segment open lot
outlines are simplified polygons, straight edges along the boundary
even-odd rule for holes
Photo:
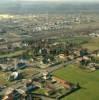
[[[99,76],[99,70],[98,70],[94,72],[86,72],[86,71],[81,69],[76,66],[78,65],[69,65],[66,67],[61,69],[54,72],[53,74],[57,76],[58,77],[63,78],[61,79],[67,80],[74,83],[80,82],[79,83],[82,88],[76,92],[73,93],[69,95],[62,99],[65,100],[99,100],[99,93],[98,95],[99,91],[99,79],[98,74]]]

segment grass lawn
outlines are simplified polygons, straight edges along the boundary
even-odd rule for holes
[[[94,72],[86,72],[86,71],[81,69],[74,65],[69,65],[68,67],[64,68],[61,69],[54,72],[53,74],[56,76],[68,81],[75,83],[79,82],[82,88],[82,89],[79,90],[69,95],[62,99],[65,100],[99,100],[99,72],[98,70]]]
[[[87,48],[92,51],[92,50],[96,50],[99,49],[99,37],[95,37],[91,38],[88,42],[88,43],[85,44],[81,47]]]
[[[45,91],[47,90],[43,89],[38,89],[34,91],[31,93],[43,94],[45,94]]]
[[[6,85],[4,84],[9,85],[10,82],[7,80],[9,74],[4,72],[1,72],[0,70],[0,84],[2,85]]]
[[[91,39],[89,37],[85,37],[81,36],[82,37],[76,36],[78,37],[64,37],[57,40],[59,42],[63,42],[67,43],[67,42],[80,45],[81,44],[85,43],[89,40]]]

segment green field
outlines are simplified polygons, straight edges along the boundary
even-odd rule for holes
[[[84,44],[88,42],[90,39],[90,37],[77,36],[73,37],[66,37],[60,38],[56,41],[59,42],[64,42],[68,44],[68,43],[72,43],[78,45]]]
[[[1,72],[0,70],[0,84],[7,85],[11,84],[10,83],[7,79],[8,79],[9,73]]]
[[[25,50],[19,50],[21,51],[17,51],[5,54],[0,55],[0,58],[8,57],[12,57],[21,55],[25,52],[27,51]]]
[[[69,95],[62,99],[65,100],[99,100],[99,70],[98,70],[94,72],[88,72],[77,67],[77,65],[69,65],[66,67],[61,69],[54,72],[53,74],[58,77],[63,78],[61,79],[67,80],[71,82],[75,83],[79,82],[82,88],[79,90]]]
[[[99,49],[99,37],[94,37],[92,38],[88,41],[89,42],[82,45],[83,48],[87,48],[91,51]]]

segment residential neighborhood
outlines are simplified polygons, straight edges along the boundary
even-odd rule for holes
[[[99,98],[99,94],[98,96],[99,91],[98,86],[99,88],[99,9],[99,4],[94,2],[85,1],[79,2],[73,3],[75,2],[68,2],[61,0],[62,1],[56,0],[46,0],[42,1],[28,0],[30,1],[24,0],[9,0],[0,1],[0,100],[98,100]]]

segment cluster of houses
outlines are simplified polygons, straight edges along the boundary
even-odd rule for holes
[[[79,89],[80,87],[78,83],[76,84],[74,84],[70,82],[64,80],[55,76],[54,76],[47,72],[43,72],[41,76],[37,76],[32,78],[34,79],[25,80],[24,84],[23,82],[24,86],[21,87],[16,89],[17,88],[8,88],[5,93],[2,100],[25,100],[23,99],[28,100],[32,100],[34,98],[38,97],[42,99],[42,97],[45,98],[47,97],[51,99],[51,98],[54,99],[58,99],[63,97],[64,96],[68,95],[68,94],[73,92]],[[30,97],[28,96],[31,95],[30,98],[32,99],[26,99]],[[42,90],[42,92],[38,92],[40,91]]]
[[[33,47],[35,48],[29,50],[32,50],[32,56],[29,57],[31,58],[27,58],[28,53],[29,54],[28,50],[25,54],[25,55],[24,57],[24,52],[21,56],[13,57],[8,57],[10,58],[6,57],[0,58],[0,71],[3,71],[5,73],[9,73],[8,77],[7,75],[7,80],[12,83],[12,82],[16,82],[20,80],[23,80],[25,78],[23,74],[25,74],[24,73],[24,69],[28,69],[30,67],[35,67],[36,64],[36,69],[38,64],[39,68],[43,68],[39,66],[44,66],[42,67],[49,65],[48,67],[58,62],[62,62],[63,58],[65,62],[65,59],[67,54],[68,58],[69,59],[73,59],[73,58],[68,56],[70,54],[70,52],[63,52],[66,50],[61,48],[63,47],[60,44],[56,43],[56,45],[50,42],[51,40],[47,41],[49,40],[44,41],[46,40],[42,40],[38,43],[35,44],[37,45],[31,44],[33,43],[29,44],[27,43],[31,48]],[[44,73],[43,72],[42,77],[41,77],[39,78],[38,82],[34,81],[32,82],[33,84],[33,87],[28,87],[30,88],[28,89],[32,88],[35,89],[33,88],[39,87],[40,88],[42,87],[43,83],[41,82],[43,80],[44,80],[45,83],[44,84],[49,84],[47,88],[46,86],[42,89],[44,90],[48,90],[44,92],[46,93],[44,94],[47,94],[47,97],[50,92],[53,92],[53,88],[56,88],[53,86],[57,86],[52,84],[57,82],[54,81],[58,81],[58,84],[57,85],[61,87],[62,84],[62,88],[70,89],[71,86],[74,86],[69,83],[64,81],[65,82],[60,81],[62,80],[57,78],[55,80],[55,77],[51,77],[48,73]],[[10,94],[12,92],[16,93],[19,91],[15,92],[17,90],[15,89],[11,89],[11,90]],[[58,87],[57,87],[54,92],[55,92]],[[6,100],[10,100],[8,99],[3,99]],[[42,79],[41,81],[40,80],[40,78]],[[61,96],[60,94],[59,98]],[[31,72],[30,74],[32,74]],[[34,84],[35,82],[35,85],[34,85]],[[66,85],[67,83],[67,87]],[[36,86],[36,87],[34,87],[34,86]],[[23,73],[22,72],[23,70]]]
[[[38,26],[37,26],[33,28],[33,32],[37,32],[46,31],[54,30],[63,29],[72,29],[72,25],[71,25],[67,23],[72,23],[70,22],[65,23],[67,22],[65,22],[60,24],[55,24],[53,23],[48,25]]]
[[[2,100],[13,100],[15,99],[13,98],[20,98],[14,100],[23,100],[26,98],[41,98],[42,96],[45,97],[57,99],[57,98],[61,98],[80,88],[79,83],[75,84],[72,83],[55,76],[51,75],[51,73],[46,71],[44,72],[41,71],[44,70],[45,70],[50,67],[51,68],[55,67],[53,66],[59,64],[60,64],[74,60],[78,63],[79,63],[81,68],[88,69],[92,71],[94,71],[97,69],[99,69],[99,50],[96,50],[92,52],[90,52],[86,49],[76,47],[71,44],[68,43],[68,45],[63,43],[56,42],[56,39],[49,39],[45,40],[35,41],[34,43],[27,41],[29,42],[23,43],[28,45],[25,45],[30,48],[27,52],[22,54],[22,55],[15,57],[7,58],[0,58],[0,71],[7,72],[9,72],[10,73],[7,79],[9,81],[12,83],[12,82],[16,82],[21,81],[19,86],[17,88],[17,84],[12,87],[9,88],[11,89],[7,89],[7,88],[0,90],[3,91],[5,90],[9,92],[6,93],[5,92]],[[35,77],[35,76],[30,77],[30,80],[24,77],[24,70],[24,69],[28,68],[35,68],[41,72]],[[27,74],[31,74],[33,73],[29,73]],[[30,99],[25,99],[28,100]],[[23,72],[21,72],[22,70]]]
[[[2,38],[0,40],[0,54],[6,53],[9,52],[7,53],[12,52],[13,52],[24,49],[29,45],[25,43],[22,43],[24,42],[19,40],[17,41],[7,41],[6,39]]]
[[[94,37],[99,37],[99,33],[90,33],[89,36]]]
[[[70,14],[66,15],[58,15],[52,14],[54,15],[44,14],[40,14],[34,15],[36,14],[32,15],[33,14],[29,15],[21,15],[23,16],[19,15],[10,16],[12,15],[5,15],[10,18],[6,19],[6,21],[7,19],[6,24],[8,21],[9,25],[15,26],[17,27],[13,27],[21,31],[21,33],[26,33],[27,35],[27,29],[28,29],[30,33],[30,29],[32,33],[45,31],[49,31],[63,29],[71,29],[73,28],[73,24],[79,24],[88,22],[95,21],[95,18],[92,19],[92,16],[80,15],[71,15],[73,14],[69,15]],[[18,23],[19,27],[17,25]]]
[[[27,29],[31,30],[32,33],[44,31],[51,30],[64,29],[69,28],[67,29],[72,29],[72,25],[77,23],[79,24],[89,22],[95,21],[95,18],[92,16],[80,14],[81,15],[76,14],[78,15],[68,14],[64,15],[50,14],[52,15],[48,14],[32,14],[28,15],[27,16],[25,15],[0,15],[0,19],[2,19],[6,20],[6,23],[9,25],[16,26],[13,28],[19,29],[17,30],[21,30],[21,32],[25,31],[23,32],[27,33]],[[0,20],[1,21],[5,24],[5,22],[4,21]],[[5,31],[9,31],[8,29]]]
[[[18,69],[22,69],[26,67],[27,66],[28,66],[25,60],[14,58],[1,58],[0,61],[0,70],[4,71],[4,72],[17,70]]]
[[[99,50],[96,50],[92,52],[88,52],[88,50],[86,50],[82,49],[80,52],[80,56],[81,57],[77,58],[77,62],[80,63],[80,67],[86,69],[90,69],[88,70],[94,71],[98,69],[99,69]]]
[[[0,14],[0,20],[5,19],[9,19],[14,17],[14,16],[6,14]]]

